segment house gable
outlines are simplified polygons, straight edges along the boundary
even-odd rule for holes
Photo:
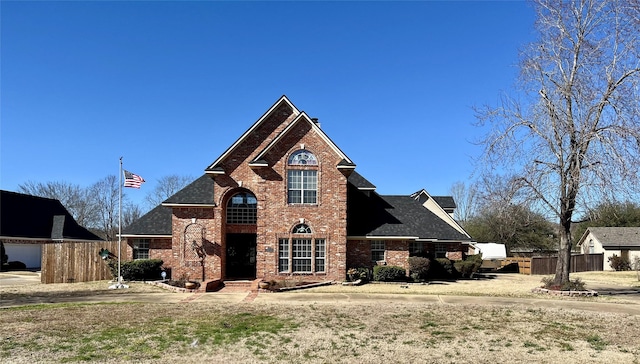
[[[263,149],[269,141],[277,135],[280,130],[286,126],[286,121],[291,120],[301,113],[289,100],[284,94],[279,100],[275,103],[244,133],[221,155],[205,169],[205,173],[213,175],[228,173],[236,167],[238,160],[246,160],[250,154],[254,153],[258,150]]]
[[[469,238],[471,237],[453,217],[453,211],[456,205],[452,196],[432,196],[425,190],[423,189],[412,194],[411,197],[422,204],[426,208],[459,232]]]

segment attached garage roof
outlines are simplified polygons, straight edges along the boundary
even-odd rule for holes
[[[55,239],[92,240],[104,240],[78,224],[62,204],[58,200],[1,190],[0,195],[0,236],[7,238],[23,238],[48,240]]]

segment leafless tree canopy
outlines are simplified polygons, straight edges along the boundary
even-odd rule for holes
[[[479,112],[481,123],[491,125],[491,130],[483,141],[485,148],[484,167],[514,176],[511,181],[514,186],[536,198],[537,202],[558,219],[561,227],[558,266],[555,281],[560,283],[569,281],[570,229],[574,212],[611,197],[624,197],[638,192],[640,165],[640,30],[638,1],[619,0],[576,0],[572,1],[536,0],[534,4],[537,14],[536,28],[539,39],[526,47],[521,54],[521,72],[519,82],[522,89],[518,96],[503,96],[500,106],[485,108]]]
[[[454,183],[450,189],[450,193],[456,204],[456,208],[454,212],[455,219],[464,226],[467,221],[478,212],[479,194],[477,186],[473,183],[468,185],[463,182],[459,181]]]
[[[149,208],[153,208],[160,204],[165,200],[180,190],[193,180],[193,177],[189,176],[180,176],[175,174],[161,177],[158,181],[156,186],[150,193],[146,195],[145,200]]]
[[[92,207],[88,197],[88,191],[78,185],[61,181],[41,182],[28,181],[18,186],[19,192],[35,196],[56,199],[60,201],[79,224],[83,226],[90,226],[96,217],[95,211]]]

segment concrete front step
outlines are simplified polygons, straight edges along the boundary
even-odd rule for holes
[[[234,280],[232,281],[228,280],[223,282],[222,287],[218,292],[250,292],[258,290],[258,285],[259,279],[254,280]]]

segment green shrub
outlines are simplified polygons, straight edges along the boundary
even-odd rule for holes
[[[627,271],[631,270],[631,263],[629,259],[628,258],[620,257],[615,254],[612,255],[612,256],[608,258],[608,261],[611,267],[616,271]]]
[[[428,279],[431,261],[430,259],[423,257],[414,256],[408,258],[410,277],[415,281],[424,281]]]
[[[163,261],[159,259],[142,259],[138,260],[121,262],[121,274],[124,280],[157,280],[161,279],[161,275]],[[118,261],[113,259],[108,261],[109,267],[114,278],[117,278],[118,274]]]
[[[468,255],[464,261],[459,261],[454,263],[454,268],[462,277],[467,278],[471,278],[474,273],[478,271],[482,264],[482,257],[480,253],[476,255]]]
[[[366,267],[359,267],[357,268],[352,268],[348,269],[347,274],[347,278],[348,280],[353,282],[354,281],[360,280],[364,282],[370,281],[371,277],[370,269]]]
[[[457,273],[451,260],[444,258],[437,258],[431,262],[431,266],[429,272],[429,279],[443,279],[448,280],[456,278]]]
[[[375,266],[373,270],[373,279],[376,281],[390,282],[399,281],[406,281],[407,277],[406,278],[406,273],[404,268],[397,266]]]

